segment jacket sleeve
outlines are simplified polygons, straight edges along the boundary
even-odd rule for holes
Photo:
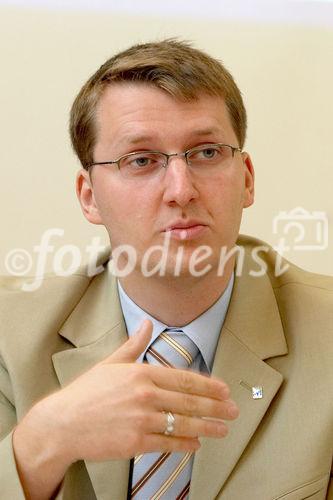
[[[19,500],[24,500],[25,497],[20,481],[17,471],[15,461],[12,444],[12,431],[0,442],[0,488],[4,499]]]
[[[0,357],[0,483],[1,499],[8,500],[25,500],[26,498],[20,480],[16,465],[12,442],[13,430],[17,422],[16,414],[9,374],[3,365]],[[62,500],[64,492],[64,481],[57,492],[52,498],[52,500]]]
[[[22,488],[17,470],[15,460],[12,444],[12,431],[16,423],[16,415],[10,381],[8,373],[2,364],[0,359],[0,487],[2,498],[14,500],[24,500],[25,496]]]
[[[327,500],[333,500],[333,465],[332,463],[332,468],[329,482],[328,486],[327,495]]]

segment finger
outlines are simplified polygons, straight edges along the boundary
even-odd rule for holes
[[[160,434],[148,434],[145,439],[142,449],[141,448],[140,453],[158,452],[165,453],[170,453],[179,451],[188,452],[193,452],[197,451],[201,447],[200,442],[198,438],[190,438],[167,436]]]
[[[206,419],[186,416],[173,413],[174,420],[173,429],[171,436],[176,437],[187,437],[191,438],[204,437],[212,437],[219,438],[224,437],[228,434],[228,429],[225,423],[221,420]],[[164,434],[167,426],[167,417],[165,413],[156,414],[154,421],[155,423],[155,427],[154,431]]]
[[[150,371],[151,380],[159,387],[171,391],[199,395],[222,400],[228,399],[230,395],[230,391],[226,383],[219,379],[213,377],[209,377],[189,370],[183,370],[154,366],[151,365],[147,367]]]
[[[128,363],[135,362],[142,352],[144,352],[151,338],[153,326],[151,320],[144,320],[135,334],[129,338],[126,342],[111,355],[102,362],[107,363]]]
[[[235,402],[229,399],[227,400],[220,400],[189,394],[167,391],[161,389],[155,393],[154,405],[157,410],[162,411],[169,411],[189,416],[204,417],[214,418],[226,420],[233,420],[239,416],[239,410]]]

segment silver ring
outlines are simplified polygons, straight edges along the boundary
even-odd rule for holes
[[[169,435],[173,433],[174,429],[174,425],[175,419],[174,415],[170,412],[169,411],[166,415],[167,417],[167,421],[166,428],[164,432],[165,435]]]

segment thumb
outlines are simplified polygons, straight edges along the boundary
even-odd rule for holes
[[[141,324],[139,328],[134,335],[133,335],[119,348],[110,356],[104,362],[119,363],[128,363],[135,362],[140,355],[146,348],[151,338],[153,327],[152,322],[146,318]]]

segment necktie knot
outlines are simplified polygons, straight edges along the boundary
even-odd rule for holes
[[[146,353],[146,358],[149,363],[154,364],[159,364],[165,366],[177,368],[188,368],[193,362],[199,351],[199,350],[195,343],[179,328],[166,328],[157,338],[148,349]]]

